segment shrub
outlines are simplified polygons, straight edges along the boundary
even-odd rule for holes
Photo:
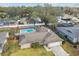
[[[34,48],[41,48],[43,46],[41,45],[37,42],[36,43],[32,43],[31,47]]]

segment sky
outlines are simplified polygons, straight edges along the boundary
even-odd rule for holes
[[[51,5],[56,6],[68,7],[79,7],[79,3],[55,3]]]
[[[9,7],[14,6],[32,6],[43,5],[43,3],[0,3],[1,8],[2,7],[6,7],[11,6]],[[50,5],[54,6],[65,7],[79,7],[79,3],[53,3]]]
[[[12,6],[36,6],[38,4],[26,3],[0,3],[0,6],[5,6],[3,7]]]

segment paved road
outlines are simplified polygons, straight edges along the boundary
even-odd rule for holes
[[[52,52],[56,55],[54,56],[69,56],[69,54],[65,51],[64,50],[61,46],[55,46],[51,48]]]

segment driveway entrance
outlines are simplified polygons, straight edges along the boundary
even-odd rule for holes
[[[69,56],[69,54],[60,46],[53,46],[51,49],[52,51],[55,55],[56,56]]]

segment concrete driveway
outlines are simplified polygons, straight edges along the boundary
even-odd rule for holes
[[[60,46],[55,46],[51,48],[52,52],[56,55],[54,56],[69,56],[69,54]]]

